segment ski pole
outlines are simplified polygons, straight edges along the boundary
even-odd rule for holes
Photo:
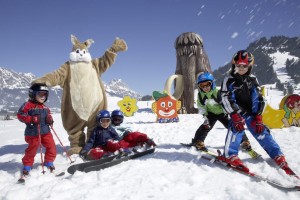
[[[61,146],[62,146],[63,149],[66,154],[66,155],[69,159],[71,161],[70,165],[71,164],[75,161],[72,161],[72,160],[68,154],[65,148],[57,134],[53,127],[53,125],[50,125],[51,128],[54,133],[59,141]]]
[[[40,124],[37,124],[38,136],[39,141],[40,153],[41,156],[42,170],[43,175],[45,172],[44,167],[44,163],[42,149],[41,137],[40,128]]]

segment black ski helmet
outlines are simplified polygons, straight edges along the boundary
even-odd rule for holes
[[[48,95],[49,91],[47,86],[45,85],[47,84],[39,83],[34,83],[34,85],[33,83],[29,89],[29,99],[34,102],[36,102],[36,94],[41,91],[46,92],[47,94],[46,98],[44,102],[46,102],[48,98]]]

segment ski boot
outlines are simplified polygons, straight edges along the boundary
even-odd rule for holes
[[[23,169],[22,174],[21,172],[21,177],[18,179],[18,183],[24,184],[25,183],[25,179],[29,176],[29,172],[31,169],[32,168],[28,166],[24,166]]]
[[[198,141],[194,142],[194,146],[195,146],[197,150],[201,151],[208,152],[208,150],[205,146],[204,142],[200,140],[196,140]]]
[[[47,162],[43,165],[46,166],[49,171],[50,169],[50,173],[54,173],[55,168],[53,164],[53,162]]]
[[[146,144],[146,148],[154,147],[157,146],[155,142],[154,143],[153,139],[149,139],[144,143]]]
[[[120,148],[118,152],[119,153],[117,157],[119,158],[124,157],[126,157],[133,152],[129,151],[131,150],[127,148]]]
[[[293,176],[299,179],[299,177],[289,168],[288,164],[285,159],[285,156],[281,155],[276,157],[275,156],[274,160],[277,165],[282,169],[286,172],[285,173],[291,176]]]
[[[216,158],[220,161],[228,164],[229,165],[230,165],[243,171],[249,172],[249,168],[246,166],[244,164],[237,155],[233,155],[227,158],[224,156],[220,155]]]
[[[253,150],[249,141],[250,140],[246,140],[242,142],[241,145],[240,145],[243,150],[247,151],[247,152],[251,157],[251,158],[255,159],[261,157],[260,153],[259,155],[255,150]]]

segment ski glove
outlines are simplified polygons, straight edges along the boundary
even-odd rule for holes
[[[46,117],[46,124],[51,125],[53,125],[54,121],[53,120],[52,115],[48,114]]]
[[[83,159],[86,159],[87,157],[88,151],[87,151],[83,149],[79,152],[79,156]]]
[[[236,130],[240,132],[244,130],[245,130],[244,125],[245,125],[245,121],[244,120],[241,116],[240,114],[236,113],[232,114],[231,113],[231,118],[233,122],[233,125]]]
[[[35,115],[31,116],[31,123],[34,124],[40,124],[40,115]]]
[[[254,122],[255,120],[256,133],[260,134],[261,133],[264,131],[264,125],[262,121],[262,115],[257,115],[256,114],[255,118]]]

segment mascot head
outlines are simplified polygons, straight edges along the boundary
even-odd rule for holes
[[[71,35],[71,41],[73,45],[72,50],[72,51],[70,54],[70,61],[75,62],[91,62],[91,56],[88,50],[88,49],[94,41],[91,39],[89,39],[82,43],[73,35]]]

